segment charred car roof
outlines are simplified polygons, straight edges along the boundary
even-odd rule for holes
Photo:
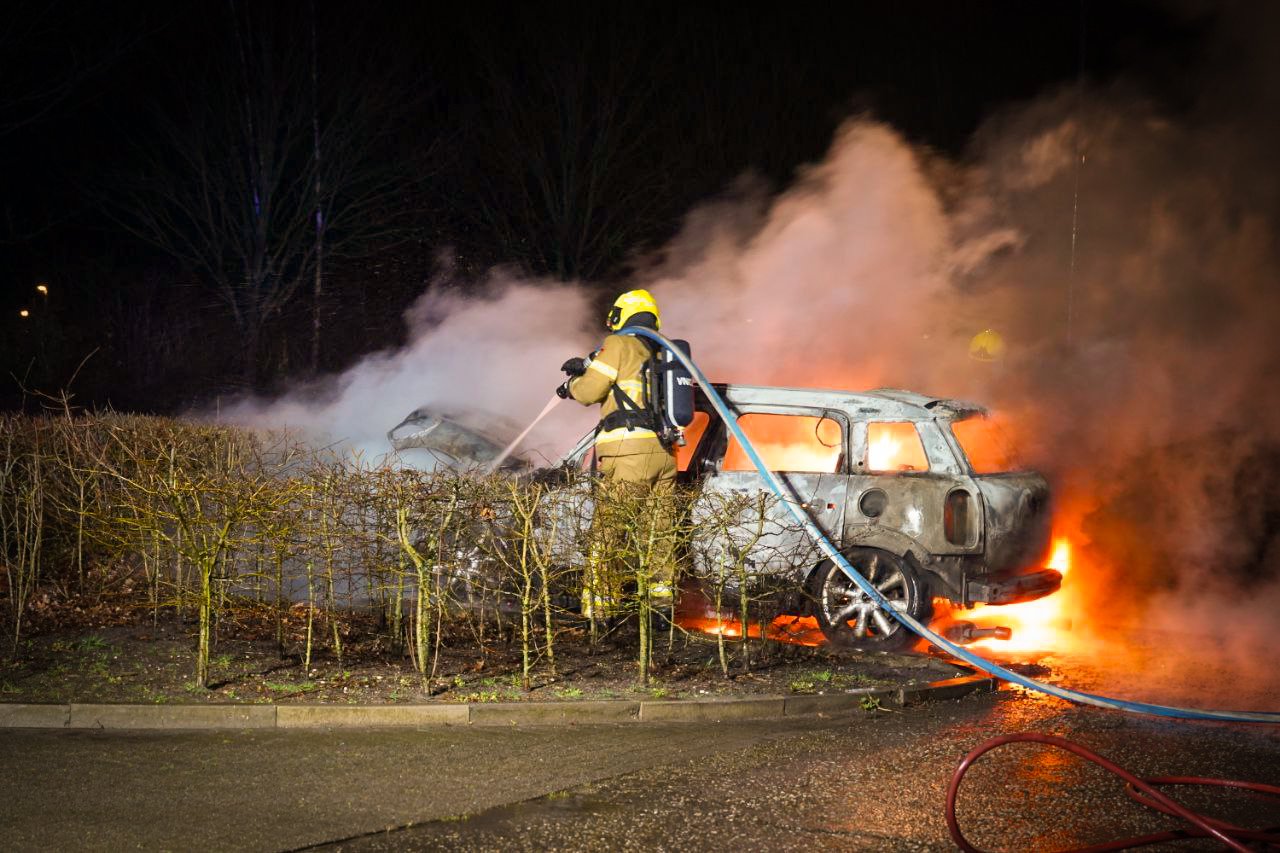
[[[905,390],[884,388],[861,392],[827,389],[745,385],[716,383],[716,387],[732,402],[743,404],[777,404],[848,409],[863,415],[899,420],[921,420],[939,418],[953,420],[978,415],[987,415],[987,408],[977,404],[958,400],[935,397]]]

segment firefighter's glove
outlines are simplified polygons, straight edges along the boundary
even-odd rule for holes
[[[570,397],[569,385],[569,381],[567,380],[558,386],[557,386],[555,394],[562,399],[566,399]]]
[[[572,378],[583,375],[586,371],[587,367],[587,362],[585,358],[578,357],[568,359],[562,366],[560,370]]]

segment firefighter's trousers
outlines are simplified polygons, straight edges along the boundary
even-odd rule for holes
[[[604,476],[596,491],[596,506],[592,526],[592,546],[584,579],[583,614],[596,620],[619,614],[625,605],[625,591],[633,586],[638,594],[645,595],[653,607],[663,608],[672,604],[674,565],[674,489],[677,470],[674,456],[655,438],[642,438],[598,444],[596,448],[598,471]]]

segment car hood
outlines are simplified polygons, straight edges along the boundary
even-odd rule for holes
[[[488,466],[501,453],[507,442],[461,422],[461,415],[434,411],[426,406],[415,410],[387,433],[388,441],[404,462],[414,467],[429,469],[443,467],[458,470]],[[501,465],[502,470],[517,470],[527,467],[527,461],[514,454]]]

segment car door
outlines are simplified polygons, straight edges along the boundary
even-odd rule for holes
[[[845,479],[843,475],[848,457],[848,427],[845,415],[820,408],[755,402],[735,404],[730,391],[728,403],[738,414],[738,426],[744,431],[767,468],[774,471],[787,494],[784,500],[777,500],[736,439],[720,424],[704,459],[700,522],[707,525],[713,512],[722,516],[708,526],[721,545],[740,550],[750,544],[747,565],[753,573],[789,574],[802,573],[821,559],[821,552],[792,515],[788,503],[809,515],[838,545],[845,506]]]

